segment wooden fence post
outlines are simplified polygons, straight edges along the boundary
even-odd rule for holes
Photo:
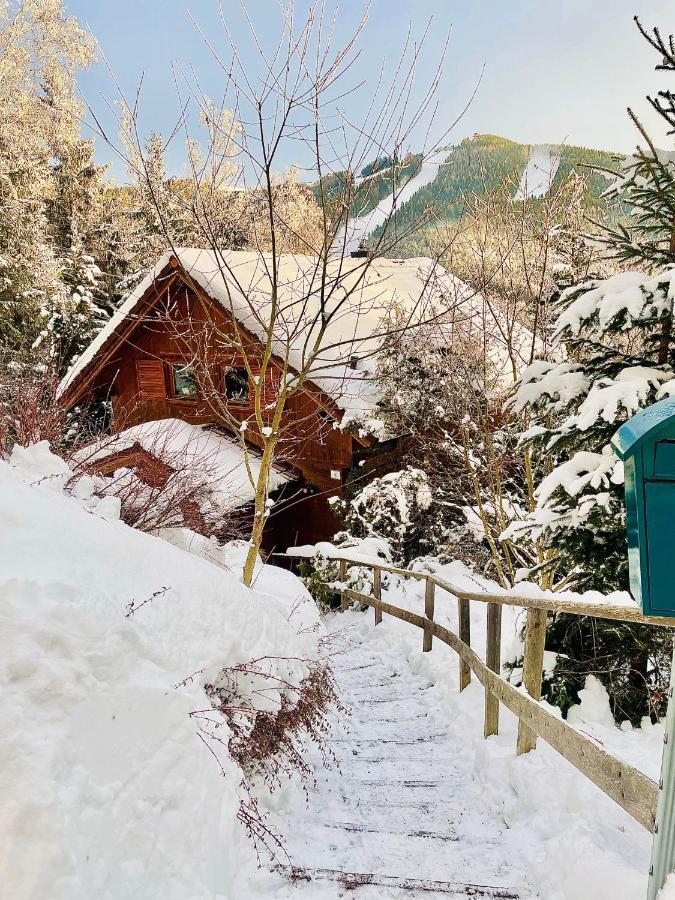
[[[373,595],[376,600],[381,600],[381,571],[378,567],[374,567],[373,572]],[[376,607],[374,609],[374,615],[375,627],[382,622],[382,610]]]
[[[345,559],[340,560],[339,575],[339,579],[342,584],[346,583],[347,575],[347,563]],[[340,596],[340,608],[342,612],[347,611],[349,600],[341,589]]]
[[[425,583],[425,616],[429,623],[433,622],[434,616],[435,594],[435,583],[427,576]],[[431,651],[432,648],[433,634],[429,627],[425,627],[423,639],[423,652]]]
[[[674,642],[671,669],[671,678],[665,724],[664,745],[662,756],[661,770],[655,820],[655,825],[647,894],[647,900],[655,900],[670,873],[675,870],[675,791],[673,787],[675,783],[675,700],[673,696],[675,685],[675,644]]]
[[[538,609],[529,609],[527,613],[523,671],[523,685],[531,697],[535,700],[540,700],[542,679],[547,620],[547,611]],[[526,725],[524,721],[519,719],[517,747],[517,755],[536,749],[537,738],[536,733]]]
[[[486,666],[496,673],[500,675],[501,663],[501,617],[502,610],[500,604],[488,603],[487,610]],[[484,737],[498,733],[499,713],[499,699],[486,689],[485,696]]]
[[[459,627],[459,638],[468,646],[470,646],[471,637],[470,618],[470,601],[465,599],[458,599],[458,605]],[[459,689],[461,693],[470,683],[471,679],[471,670],[468,664],[464,660],[460,658],[459,673]]]

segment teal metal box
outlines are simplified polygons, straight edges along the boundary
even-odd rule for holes
[[[631,593],[646,615],[674,617],[675,613],[675,398],[667,398],[642,410],[621,426],[612,439],[614,450],[624,463],[629,567]]]

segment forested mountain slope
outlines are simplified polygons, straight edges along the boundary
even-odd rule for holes
[[[603,219],[614,214],[610,205],[602,196],[608,184],[607,176],[591,167],[617,168],[619,155],[613,152],[566,145],[527,145],[489,134],[477,134],[453,147],[446,148],[435,157],[446,155],[434,179],[422,185],[396,212],[395,227],[407,230],[425,210],[431,221],[460,219],[469,199],[485,195],[508,186],[514,199],[522,199],[521,181],[528,168],[528,160],[536,170],[538,154],[551,155],[550,190],[555,191],[574,170],[585,180],[583,202],[590,217]],[[351,205],[354,219],[365,220],[391,194],[395,182],[399,191],[419,173],[422,160],[421,154],[407,156],[400,164],[385,157],[368,165],[355,179],[355,198]],[[380,217],[374,214],[371,228],[364,228],[371,241],[378,239]],[[324,180],[323,188],[336,189],[339,183],[344,184],[344,172]],[[546,171],[539,179],[540,185],[534,196],[545,196],[549,179]]]

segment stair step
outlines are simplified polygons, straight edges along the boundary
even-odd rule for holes
[[[348,743],[360,746],[368,746],[373,747],[382,744],[390,744],[406,746],[414,746],[424,744],[436,743],[437,738],[446,738],[445,732],[437,732],[437,733],[404,740],[397,738],[364,738],[346,737],[340,738],[332,737],[326,740],[326,743]]]
[[[350,872],[325,868],[303,868],[294,870],[293,876],[294,880],[318,881],[336,881],[347,890],[354,891],[362,887],[375,886],[411,893],[424,893],[440,895],[458,899],[467,897],[486,898],[493,900],[524,900],[523,895],[508,887],[495,887],[488,885],[454,882],[448,882],[414,878],[405,878],[367,873]]]
[[[382,827],[354,822],[349,822],[337,821],[335,822],[327,822],[317,823],[326,828],[335,829],[350,833],[376,834],[384,836],[390,835],[419,838],[443,842],[456,841],[461,840],[455,832],[447,833],[425,830],[418,830],[396,829],[388,827]]]

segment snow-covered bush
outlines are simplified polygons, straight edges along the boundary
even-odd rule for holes
[[[354,495],[351,499],[338,501],[333,507],[342,517],[349,535],[359,538],[374,538],[386,542],[392,561],[395,565],[403,565],[418,556],[433,552],[442,539],[439,511],[435,505],[428,478],[422,470],[408,466],[401,470],[374,479]]]

